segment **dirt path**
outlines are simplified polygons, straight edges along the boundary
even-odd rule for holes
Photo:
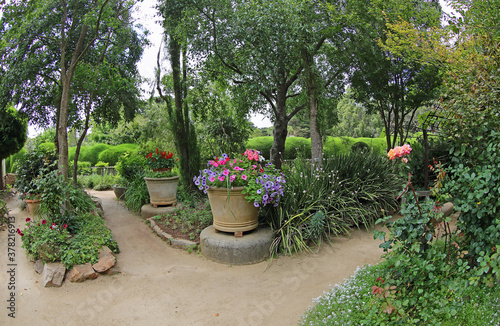
[[[337,238],[331,246],[325,246],[317,253],[285,257],[249,266],[227,266],[210,261],[199,255],[172,248],[155,235],[139,216],[128,211],[121,202],[117,202],[112,191],[93,192],[102,199],[107,224],[112,231],[122,252],[117,255],[117,267],[121,273],[113,276],[102,276],[95,280],[82,283],[65,282],[61,288],[44,288],[41,283],[41,276],[34,271],[32,263],[28,261],[21,246],[20,238],[16,236],[15,277],[16,319],[9,318],[6,303],[10,296],[6,286],[9,282],[7,255],[8,233],[0,230],[0,262],[2,269],[0,276],[0,325],[297,325],[299,318],[315,297],[319,296],[331,286],[344,280],[359,266],[378,262],[382,253],[370,232],[356,230],[347,238]],[[22,228],[28,215],[26,211],[19,211],[20,201],[12,198],[9,202],[10,215],[15,217],[15,226]]]

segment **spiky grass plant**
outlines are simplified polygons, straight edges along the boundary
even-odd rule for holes
[[[394,208],[397,204],[396,199],[400,185],[400,181],[385,158],[373,153],[354,152],[342,156],[325,158],[321,168],[311,167],[311,162],[307,160],[297,159],[282,168],[287,181],[285,189],[285,195],[281,199],[279,207],[265,212],[269,223],[277,233],[273,246],[273,251],[277,252],[290,253],[308,250],[311,243],[317,243],[324,239],[344,233],[352,226],[371,226],[380,215],[382,209]]]

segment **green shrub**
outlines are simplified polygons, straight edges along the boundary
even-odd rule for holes
[[[397,207],[396,196],[400,186],[400,181],[385,158],[373,153],[354,152],[345,155],[324,159],[322,169],[313,170],[308,161],[298,159],[283,167],[286,180],[285,193],[276,209],[262,210],[272,228],[277,232],[278,236],[273,245],[276,252],[291,253],[308,249],[308,242],[318,242],[326,238],[330,235],[337,235],[344,232],[352,225],[371,225],[381,215],[381,209],[387,209]]]
[[[89,146],[82,146],[80,151],[79,160],[80,161],[86,161],[91,162],[92,166],[94,166],[99,160],[99,154],[103,151],[111,147],[110,145],[106,144],[95,144],[97,145]],[[74,158],[74,149],[73,152],[73,160]]]
[[[37,146],[37,150],[42,152],[45,153],[52,153],[56,151],[55,144],[52,142],[45,142],[41,143]]]
[[[32,192],[35,187],[33,183],[42,173],[42,171],[48,172],[57,169],[56,161],[57,159],[55,153],[44,153],[36,150],[34,151],[28,152],[19,160],[16,171],[17,177],[16,176],[15,188],[22,194]]]
[[[118,244],[116,242],[113,238],[110,229],[106,227],[102,218],[94,212],[89,212],[91,213],[79,214],[75,222],[77,231],[70,243],[65,249],[62,255],[61,259],[66,268],[69,268],[74,265],[88,263],[96,263],[98,260],[98,254],[101,247],[106,246],[115,253],[119,252]]]
[[[26,149],[24,148],[17,153],[9,156],[6,160],[6,173],[15,173],[17,167],[21,160],[24,155],[26,155]]]
[[[123,178],[127,182],[132,182],[139,176],[144,177],[145,170],[146,164],[146,159],[144,155],[126,152],[121,156],[119,158],[118,162],[115,166],[116,171],[117,171],[119,176]]]
[[[351,151],[355,151],[366,152],[370,150],[370,148],[365,142],[359,141],[355,143],[351,146]]]
[[[138,175],[127,185],[127,189],[124,195],[125,199],[125,204],[128,209],[134,212],[140,212],[143,205],[147,204],[150,200],[149,192],[145,181],[142,175]]]
[[[289,160],[299,158],[306,158],[311,159],[311,140],[301,137],[286,137],[284,159]]]
[[[98,157],[99,161],[107,162],[111,166],[112,166],[116,165],[119,160],[119,159],[123,154],[127,152],[135,154],[137,153],[138,145],[132,144],[123,144],[115,146],[114,146],[107,149],[99,153]]]
[[[249,149],[253,149],[257,150],[262,153],[266,160],[270,160],[270,152],[273,142],[273,137],[269,136],[266,136],[262,137],[257,137],[249,139],[246,146]]]

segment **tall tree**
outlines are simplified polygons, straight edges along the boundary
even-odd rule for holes
[[[205,68],[215,76],[223,76],[234,84],[233,92],[240,101],[243,114],[248,110],[263,113],[270,117],[274,124],[274,140],[270,155],[272,163],[281,168],[288,123],[298,112],[309,106],[307,101],[295,101],[293,107],[288,100],[301,94],[305,85],[310,85],[310,96],[314,114],[316,102],[315,90],[312,86],[313,75],[312,68],[308,83],[302,84],[298,80],[304,70],[306,59],[308,67],[312,67],[312,60],[325,41],[321,28],[313,27],[315,20],[311,18],[315,13],[310,1],[292,0],[267,1],[263,0],[255,1],[218,1],[192,1],[199,13],[198,19],[199,27],[192,44],[198,60],[203,61]],[[310,35],[306,35],[305,30],[314,31]]]
[[[377,0],[365,1],[351,0],[349,4],[353,13],[351,19],[354,32],[350,43],[353,55],[354,69],[351,79],[351,83],[354,93],[354,98],[371,112],[378,112],[383,120],[388,148],[394,147],[399,140],[400,145],[406,140],[409,131],[408,127],[413,120],[418,109],[436,96],[435,91],[441,83],[437,68],[412,61],[383,49],[380,45],[386,42],[388,29],[386,23],[397,20],[401,18],[410,20],[421,29],[431,28],[440,24],[441,10],[437,0],[421,0],[417,1],[409,0]]]
[[[166,0],[160,4],[158,8],[163,19],[163,23],[172,73],[172,83],[174,103],[172,105],[172,99],[170,95],[165,93],[163,88],[165,83],[161,78],[160,53],[158,53],[157,82],[157,89],[161,98],[167,103],[167,110],[170,120],[170,125],[175,138],[176,148],[180,156],[181,173],[184,183],[195,189],[194,185],[191,181],[194,176],[199,170],[199,150],[197,144],[195,129],[190,116],[190,106],[187,99],[188,93],[188,63],[187,59],[188,45],[187,31],[182,25],[182,21],[188,10],[187,1],[183,0]]]
[[[39,96],[39,102],[44,111],[37,113],[42,117],[55,106],[57,110],[55,115],[57,130],[57,140],[59,152],[58,162],[61,174],[67,177],[68,167],[68,144],[67,131],[70,117],[71,91],[72,83],[79,65],[90,50],[108,41],[109,32],[122,24],[124,20],[129,19],[129,13],[135,2],[134,0],[94,0],[90,1],[76,0],[31,0],[20,2],[12,2],[5,6],[2,21],[2,30],[10,43],[5,48],[4,64],[8,65],[10,74],[2,79],[2,101],[10,96],[21,99],[20,104],[25,105],[29,100],[30,85],[36,85],[35,89],[41,89],[34,95],[41,95],[45,89],[50,96]],[[17,70],[22,77],[13,76]],[[37,64],[27,67],[31,61]],[[52,87],[55,83],[59,87]]]

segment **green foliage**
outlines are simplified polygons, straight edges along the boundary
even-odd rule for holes
[[[137,176],[144,176],[144,173],[146,165],[146,159],[145,155],[142,155],[135,152],[131,153],[127,152],[118,158],[118,162],[115,167],[115,168],[121,178],[122,177],[127,182],[133,182]]]
[[[332,136],[341,137],[346,136],[355,138],[362,137],[369,137],[374,138],[381,134],[383,126],[379,113],[368,113],[367,109],[356,103],[350,96],[352,96],[352,90],[349,88],[346,94],[342,97],[337,106],[338,123],[332,127],[329,133]]]
[[[118,180],[118,176],[106,173],[101,174],[91,174],[78,177],[78,182],[83,188],[87,188],[96,190],[100,191],[101,190],[107,190],[111,189],[115,185]]]
[[[284,159],[287,160],[298,158],[311,158],[311,140],[306,138],[298,137],[287,137],[285,144],[285,148]]]
[[[382,264],[357,269],[354,274],[342,284],[338,284],[313,301],[314,305],[305,311],[301,319],[300,325],[316,326],[329,325],[424,325],[444,325],[448,326],[471,325],[498,325],[500,321],[496,307],[500,302],[500,288],[497,284],[493,289],[483,285],[478,287],[468,285],[465,278],[459,275],[451,280],[445,280],[445,285],[441,287],[439,283],[425,290],[416,291],[422,298],[421,303],[417,303],[419,307],[411,307],[409,312],[418,316],[413,318],[393,312],[389,314],[382,310],[389,307],[382,297],[388,294],[390,290],[384,277],[384,268]],[[414,301],[415,297],[407,299],[404,297],[397,301],[405,304]],[[434,273],[435,279],[440,280],[439,273]],[[437,266],[442,266],[442,262],[437,262]]]
[[[128,152],[132,153],[136,152],[139,147],[138,145],[134,144],[119,144],[121,145],[114,146],[106,149],[100,152],[98,156],[98,160],[101,161],[108,163],[110,166],[114,166],[119,161],[119,157]]]
[[[308,249],[308,240],[319,241],[327,235],[337,235],[347,231],[349,226],[371,225],[380,215],[382,209],[388,209],[397,205],[395,197],[399,184],[399,180],[385,158],[372,153],[354,152],[341,156],[324,159],[321,169],[313,169],[308,162],[298,159],[283,168],[286,180],[285,193],[276,209],[263,212],[272,227],[278,234],[272,249],[279,252],[291,253]]]
[[[262,137],[257,137],[249,139],[246,144],[246,148],[250,148],[254,149],[258,151],[264,156],[266,160],[270,160],[270,152],[273,142],[273,137],[269,136],[264,136]]]
[[[140,174],[141,175],[136,175],[134,179],[131,180],[127,186],[127,189],[124,195],[125,199],[125,204],[128,209],[134,212],[140,212],[143,205],[147,204],[150,200],[149,192],[145,181],[144,180],[144,175]]]
[[[27,227],[22,231],[22,247],[25,249],[26,253],[32,260],[36,260],[40,259],[45,262],[52,262],[60,260],[63,255],[64,251],[71,241],[71,236],[68,231],[66,226],[62,224],[52,224],[51,221],[42,220],[38,222],[34,221],[27,221]]]
[[[17,166],[21,160],[21,159],[26,153],[26,149],[22,148],[20,151],[14,154],[9,156],[6,160],[6,173],[15,173]]]
[[[47,154],[40,151],[34,150],[35,151],[28,152],[22,157],[18,163],[16,171],[17,176],[16,178],[15,187],[21,194],[25,193],[32,192],[34,186],[33,184],[37,178],[41,175],[42,171],[49,169],[54,170],[57,168],[54,164],[57,158],[54,153]]]
[[[468,241],[469,254],[474,261],[480,256],[493,253],[493,247],[497,245],[500,234],[499,222],[500,192],[500,173],[498,167],[500,163],[500,132],[491,131],[480,138],[482,139],[477,142],[480,148],[473,150],[476,156],[467,160],[472,150],[464,146],[452,149],[453,156],[452,165],[449,170],[451,182],[446,184],[446,188],[452,195],[457,209],[461,212],[458,226]]]
[[[27,137],[27,119],[12,106],[2,106],[0,108],[0,161],[17,152],[22,149]]]
[[[80,151],[79,160],[80,161],[84,161],[91,162],[92,166],[96,166],[95,165],[99,160],[99,154],[104,151],[110,148],[110,145],[104,144],[95,144],[97,145],[89,146],[82,146]],[[76,148],[70,148],[69,151],[69,160],[73,161]]]
[[[198,200],[192,203],[183,203],[177,206],[176,207],[173,213],[154,217],[156,223],[161,224],[165,227],[176,230],[178,230],[184,234],[190,235],[192,238],[191,240],[199,239],[199,235],[203,229],[212,224],[213,218],[208,200],[206,199]]]
[[[93,264],[98,261],[98,254],[101,247],[106,246],[115,253],[119,252],[118,244],[113,238],[110,229],[106,227],[102,218],[94,213],[91,212],[79,214],[75,221],[77,227],[77,231],[68,246],[64,248],[61,258],[62,263],[68,268],[70,268],[74,265],[87,263],[89,262]]]
[[[59,225],[68,224],[70,232],[73,232],[74,222],[75,216],[80,213],[84,213],[97,210],[90,196],[81,189],[73,186],[71,183],[66,182],[63,176],[59,174],[57,170],[48,167],[43,170],[41,174],[34,183],[34,190],[39,196],[41,201],[39,209],[39,214],[47,219]]]

